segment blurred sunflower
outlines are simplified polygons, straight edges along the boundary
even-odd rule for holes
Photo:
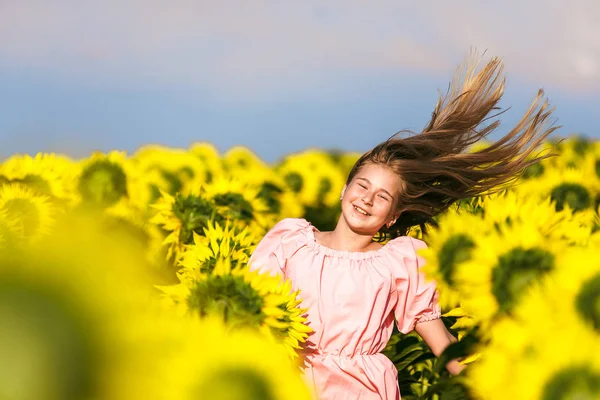
[[[549,196],[542,198],[536,196],[510,190],[482,198],[482,204],[484,220],[489,226],[499,227],[505,225],[509,226],[515,223],[525,223],[534,225],[539,232],[551,240],[565,240],[570,244],[576,244],[583,245],[588,241],[592,226],[589,222],[589,218],[581,218],[580,213],[575,213],[568,207],[557,211],[555,204]]]
[[[521,302],[515,306],[511,316],[502,318],[491,328],[490,341],[482,350],[481,361],[471,366],[467,372],[474,390],[484,398],[541,398],[600,398],[600,363],[595,355],[600,351],[600,314],[597,306],[600,295],[600,264],[592,249],[570,248],[560,259],[556,269],[527,290]]]
[[[299,200],[306,206],[319,207],[320,205],[333,206],[339,203],[339,199],[341,191],[345,183],[345,177],[337,166],[333,161],[326,153],[314,150],[312,150],[287,156],[276,170],[284,179],[289,188],[297,194]]]
[[[245,176],[260,176],[266,172],[269,168],[266,163],[250,150],[248,148],[241,146],[234,146],[224,154],[222,159],[223,165],[229,176],[236,177],[243,180]]]
[[[245,266],[233,268],[230,259],[220,257],[216,262],[212,273],[198,280],[183,279],[179,285],[169,286],[156,286],[163,292],[178,314],[197,315],[202,318],[209,316],[219,317],[231,327],[250,327],[255,328],[266,334],[281,338],[289,354],[295,356],[300,342],[304,342],[310,329],[304,324],[306,320],[302,315],[306,310],[297,308],[300,302],[297,298],[298,291],[292,291],[290,282],[283,284],[280,278],[250,270]]]
[[[95,153],[89,158],[83,161],[81,167],[81,172],[77,181],[77,189],[83,204],[104,208],[116,204],[121,198],[128,198],[129,193],[128,186],[128,178],[125,165],[126,161],[126,153],[113,151],[106,155],[101,153]]]
[[[419,252],[427,260],[422,270],[428,277],[436,281],[440,292],[440,304],[445,311],[459,306],[460,294],[456,286],[456,276],[458,265],[471,259],[472,253],[476,248],[479,238],[492,229],[491,225],[483,221],[481,217],[468,213],[459,213],[453,208],[441,216],[437,221],[439,228],[428,232],[425,239],[429,247]]]
[[[116,380],[115,371],[124,372],[120,366],[125,362],[131,363],[129,348],[123,345],[121,336],[116,334],[145,303],[145,299],[135,287],[144,282],[143,274],[135,266],[138,253],[130,249],[126,240],[119,242],[91,230],[92,224],[74,219],[75,224],[66,224],[61,220],[53,234],[43,240],[17,248],[13,247],[0,250],[0,352],[0,399],[69,399],[80,398],[113,399],[120,397],[106,395],[106,390]]]
[[[299,369],[290,360],[281,348],[254,330],[244,329],[233,329],[217,318],[206,318],[201,320],[168,320],[158,325],[163,332],[162,337],[171,337],[171,344],[167,340],[153,365],[152,373],[148,374],[147,369],[133,372],[135,379],[140,382],[138,393],[132,393],[133,397],[141,397],[151,399],[164,399],[189,400],[202,398],[214,400],[243,400],[254,399],[277,400],[311,400],[310,391],[301,378]]]
[[[584,219],[589,222],[593,215],[596,205],[596,197],[598,194],[598,186],[596,182],[585,175],[584,171],[580,169],[568,168],[558,169],[554,168],[547,171],[542,177],[525,181],[515,187],[515,190],[524,194],[536,194],[543,199],[549,196],[554,203],[557,211],[560,211],[568,207],[574,212],[581,213],[579,217]]]
[[[189,149],[190,153],[199,158],[206,167],[206,182],[211,182],[215,178],[224,174],[221,158],[218,151],[214,145],[206,142],[196,142],[191,145]]]
[[[5,234],[4,240],[8,240],[9,236],[19,242],[34,241],[49,234],[52,230],[57,213],[56,209],[48,196],[39,194],[28,188],[19,184],[0,185],[0,215],[3,215]]]
[[[39,194],[48,196],[57,203],[74,204],[78,196],[72,183],[76,178],[79,172],[77,164],[67,157],[60,155],[45,153],[38,153],[33,157],[26,154],[19,154],[11,156],[0,165],[0,183],[17,183],[27,187],[35,192]]]
[[[209,171],[211,166],[207,165],[195,155],[185,149],[177,149],[154,145],[148,145],[140,148],[132,155],[130,162],[135,172],[132,176],[132,180],[138,190],[132,194],[134,203],[146,205],[155,202],[160,196],[161,191],[174,195],[179,192],[187,194],[199,185],[207,182],[212,175]]]
[[[519,300],[523,292],[533,283],[556,268],[556,257],[568,246],[564,241],[556,240],[549,240],[545,235],[541,234],[535,225],[530,223],[516,223],[492,232],[488,235],[479,237],[476,250],[471,253],[471,258],[457,266],[455,279],[462,305],[469,315],[473,316],[485,326],[498,314],[510,313]]]

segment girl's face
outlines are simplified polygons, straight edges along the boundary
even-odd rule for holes
[[[397,209],[399,194],[402,186],[400,178],[391,170],[384,165],[372,164],[366,164],[361,168],[348,185],[343,188],[341,205],[343,218],[348,226],[356,233],[373,235],[378,232],[381,227],[395,221],[398,216]]]

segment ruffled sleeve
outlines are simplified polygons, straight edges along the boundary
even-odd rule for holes
[[[261,240],[255,249],[249,261],[250,270],[258,270],[262,272],[268,272],[273,276],[278,275],[285,276],[285,270],[287,258],[291,256],[290,252],[294,250],[299,237],[304,237],[302,230],[310,227],[309,223],[302,219],[288,218],[277,223]]]
[[[417,323],[436,319],[441,317],[441,310],[438,300],[438,293],[435,282],[426,278],[421,269],[425,262],[423,258],[417,254],[417,250],[428,247],[423,241],[409,237],[401,237],[386,245],[391,246],[392,252],[397,260],[397,265],[393,266],[397,301],[394,311],[396,321],[399,331],[405,334],[411,332]]]

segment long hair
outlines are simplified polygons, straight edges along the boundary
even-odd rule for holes
[[[505,80],[502,76],[503,65],[500,59],[494,58],[476,73],[480,60],[472,55],[458,67],[446,95],[441,95],[434,109],[431,119],[421,133],[401,131],[361,156],[350,172],[346,183],[350,183],[361,167],[367,164],[386,165],[401,178],[402,186],[398,208],[400,216],[392,227],[383,226],[379,232],[379,238],[383,240],[405,235],[411,227],[418,225],[425,230],[427,225],[435,225],[434,217],[448,209],[451,205],[459,200],[495,192],[504,189],[519,178],[524,169],[554,154],[532,154],[551,132],[557,129],[549,119],[554,108],[549,108],[547,100],[542,101],[543,91],[539,91],[531,106],[515,127],[499,140],[476,152],[465,152],[468,148],[494,131],[501,123],[496,118],[501,112],[492,113],[504,92]],[[402,133],[411,136],[401,137]]]

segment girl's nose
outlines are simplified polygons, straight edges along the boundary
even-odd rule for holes
[[[372,205],[372,195],[366,195],[362,197],[362,201],[367,205]]]

